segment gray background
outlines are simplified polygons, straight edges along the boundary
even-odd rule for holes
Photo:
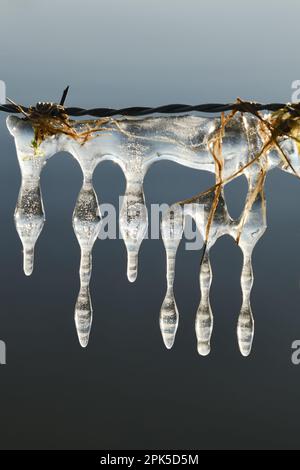
[[[295,177],[276,171],[269,175],[266,186],[268,205],[268,230],[257,246],[254,256],[255,283],[252,298],[256,329],[253,354],[246,360],[238,352],[235,330],[241,299],[239,284],[241,253],[230,238],[220,239],[212,252],[214,277],[211,298],[215,319],[212,354],[206,358],[199,357],[195,349],[194,318],[199,300],[198,276],[199,252],[186,252],[182,244],[177,258],[176,297],[181,316],[175,347],[170,352],[164,349],[158,326],[158,314],[165,290],[165,258],[161,241],[144,241],[141,252],[139,278],[133,286],[127,282],[125,249],[121,241],[97,241],[94,251],[94,267],[91,285],[94,309],[94,322],[89,346],[85,351],[79,347],[73,322],[73,309],[79,286],[78,272],[79,250],[71,225],[71,215],[81,183],[80,170],[68,154],[57,154],[49,163],[42,176],[42,182],[47,221],[37,245],[35,270],[31,278],[23,276],[20,242],[14,228],[13,217],[20,177],[12,139],[5,127],[5,115],[0,115],[1,164],[0,179],[1,260],[0,277],[0,339],[7,341],[7,366],[0,366],[0,448],[5,449],[276,449],[299,449],[299,402],[300,368],[291,364],[291,342],[300,337],[299,292],[300,266],[300,215],[299,210],[300,184]],[[0,78],[6,81],[8,96],[26,105],[40,100],[58,100],[64,87],[71,84],[68,104],[90,106],[156,105],[174,102],[193,103],[234,100],[237,96],[264,101],[290,101],[291,82],[299,78],[299,2],[224,1],[162,0],[60,1],[1,1],[0,56]],[[145,182],[146,202],[173,202],[206,188],[212,180],[210,175],[163,162],[150,170]],[[120,169],[106,162],[95,172],[95,185],[100,201],[117,203],[118,195],[124,193],[124,179]],[[247,185],[240,179],[228,186],[227,193],[231,213],[238,216]]]

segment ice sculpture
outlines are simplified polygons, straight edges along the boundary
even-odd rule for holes
[[[35,121],[9,116],[6,123],[15,140],[22,180],[15,216],[16,227],[23,246],[25,274],[30,275],[33,268],[34,248],[45,221],[40,185],[41,170],[51,156],[60,151],[67,151],[79,162],[83,176],[83,182],[73,214],[73,227],[81,250],[80,273],[80,289],[75,308],[75,319],[80,345],[87,346],[92,320],[92,308],[89,289],[92,266],[92,249],[98,235],[100,224],[99,206],[93,186],[93,173],[97,165],[106,160],[112,160],[120,166],[126,178],[126,189],[120,214],[120,228],[127,250],[128,260],[127,277],[133,283],[137,275],[139,248],[148,228],[148,218],[143,189],[143,180],[151,165],[161,160],[171,160],[181,165],[214,173],[217,181],[212,188],[188,200],[176,203],[163,215],[161,229],[167,257],[167,289],[160,313],[160,327],[166,348],[172,348],[178,325],[178,314],[173,287],[175,272],[176,252],[182,236],[187,215],[192,216],[205,242],[200,268],[200,280],[201,300],[196,315],[195,326],[199,355],[209,355],[213,323],[213,317],[209,296],[212,274],[210,263],[210,250],[219,237],[228,234],[236,240],[243,253],[241,284],[243,299],[237,326],[238,345],[243,356],[247,356],[251,350],[254,331],[254,322],[250,301],[250,296],[253,280],[251,257],[255,245],[266,229],[265,204],[263,189],[266,172],[277,166],[286,171],[299,174],[300,166],[297,144],[293,139],[282,135],[275,142],[269,126],[264,126],[259,118],[250,114],[234,114],[226,117],[210,118],[191,115],[138,118],[106,118],[99,120],[74,121],[68,120],[65,131],[61,123],[56,129],[38,134]],[[243,173],[248,180],[248,193],[244,209],[239,219],[233,220],[227,210],[223,191],[224,185]],[[262,118],[268,123],[269,114]]]

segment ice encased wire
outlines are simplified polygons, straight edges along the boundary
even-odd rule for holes
[[[41,171],[48,159],[60,151],[68,151],[78,162],[82,171],[83,181],[73,213],[73,228],[81,249],[80,271],[80,288],[75,308],[75,321],[80,343],[84,348],[88,343],[93,312],[89,286],[92,269],[92,250],[98,234],[101,221],[99,205],[93,185],[93,173],[98,164],[110,159],[120,166],[126,178],[126,189],[119,216],[121,233],[127,250],[128,259],[127,274],[129,281],[133,282],[137,275],[139,249],[148,228],[148,218],[143,187],[143,180],[150,166],[159,160],[169,160],[194,169],[216,173],[216,164],[210,146],[214,134],[220,130],[221,118],[202,117],[191,115],[108,119],[101,125],[101,130],[82,143],[65,134],[52,135],[43,140],[37,149],[33,146],[34,130],[30,121],[11,116],[7,118],[8,129],[14,137],[22,178],[21,186],[15,212],[15,224],[23,246],[24,271],[27,276],[33,271],[34,248],[45,222],[45,215],[40,184]],[[245,166],[242,172],[248,181],[248,193],[245,204],[245,210],[237,220],[232,219],[227,209],[222,187],[211,225],[207,245],[200,268],[200,280],[201,300],[196,315],[195,327],[199,354],[206,355],[210,352],[210,344],[213,327],[213,315],[209,299],[212,272],[210,262],[210,250],[219,237],[228,234],[236,240],[242,220],[243,229],[239,235],[239,245],[243,254],[243,265],[241,274],[242,304],[238,319],[237,334],[240,351],[245,357],[250,353],[254,334],[254,322],[250,301],[253,276],[251,257],[255,245],[266,229],[263,192],[259,192],[251,203],[251,209],[246,212],[246,208],[261,175],[261,162],[257,161],[251,165],[246,165],[262,147],[263,143],[258,130],[258,118],[249,114],[237,114],[226,125],[222,139],[223,179],[229,178]],[[168,349],[173,345],[178,325],[179,315],[175,300],[173,286],[175,273],[176,253],[184,229],[185,217],[191,215],[204,239],[207,235],[206,230],[214,198],[213,192],[207,192],[182,205],[176,203],[162,216],[161,231],[167,258],[167,289],[160,313],[160,326],[164,343]],[[280,143],[295,169],[300,171],[300,161],[295,143],[290,139],[282,139]],[[276,166],[290,172],[290,168],[284,165],[279,153],[273,149],[264,155],[264,164],[268,171]],[[89,125],[83,121],[77,124],[74,120],[74,128],[81,132]]]

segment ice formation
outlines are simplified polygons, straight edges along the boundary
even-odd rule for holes
[[[195,326],[199,355],[209,355],[213,323],[213,316],[209,297],[212,275],[210,260],[210,250],[219,237],[228,234],[238,242],[243,254],[243,263],[241,275],[242,305],[238,319],[237,334],[240,351],[245,357],[250,353],[254,332],[254,322],[250,301],[253,276],[251,257],[255,245],[266,229],[265,204],[263,189],[266,172],[275,167],[291,172],[300,170],[300,161],[295,141],[289,138],[280,138],[279,148],[271,147],[263,151],[266,137],[261,128],[259,119],[249,114],[237,114],[226,121],[222,118],[211,118],[192,115],[159,117],[105,119],[101,121],[72,121],[73,130],[80,136],[88,135],[92,138],[78,139],[60,132],[46,137],[36,145],[34,128],[30,120],[10,116],[7,120],[7,126],[14,137],[22,178],[21,187],[15,212],[15,224],[23,246],[24,272],[29,276],[33,269],[35,245],[45,221],[45,217],[40,184],[40,174],[48,159],[59,151],[67,151],[78,161],[84,177],[73,214],[73,227],[81,250],[80,273],[80,289],[75,308],[75,321],[80,344],[85,347],[88,342],[92,319],[92,306],[89,289],[92,267],[92,250],[98,234],[101,218],[97,197],[93,187],[93,172],[98,164],[106,160],[112,160],[120,166],[126,178],[126,190],[119,216],[121,233],[127,250],[128,260],[127,274],[129,281],[133,282],[137,275],[139,248],[148,228],[148,219],[143,188],[144,177],[151,165],[160,160],[171,160],[181,165],[214,173],[216,178],[216,186],[188,200],[176,203],[162,216],[161,231],[167,258],[167,289],[160,313],[160,324],[163,340],[167,348],[171,348],[175,338],[179,316],[174,295],[173,285],[175,273],[176,252],[182,236],[186,216],[191,215],[206,243],[200,268],[200,280],[201,300],[196,315]],[[226,206],[223,190],[224,185],[242,173],[248,180],[248,193],[242,215],[236,220],[231,218]],[[282,157],[281,152],[288,156],[288,165]]]

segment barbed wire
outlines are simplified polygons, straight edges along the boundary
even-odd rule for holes
[[[55,106],[66,115],[75,117],[90,116],[98,118],[102,118],[116,116],[130,116],[135,117],[156,114],[177,114],[195,112],[217,114],[231,111],[256,113],[262,111],[267,111],[274,112],[282,109],[287,108],[291,114],[299,116],[300,112],[300,103],[270,103],[264,104],[252,101],[245,101],[239,99],[235,102],[225,104],[217,103],[211,103],[194,105],[180,104],[171,104],[154,107],[138,106],[122,108],[92,108],[70,107],[64,107],[65,100],[68,93],[69,87],[64,90],[59,104],[47,103],[41,103]],[[28,107],[16,104],[9,99],[9,103],[0,105],[0,111],[13,114],[30,113],[38,107],[32,106]]]
[[[174,114],[196,112],[210,113],[214,114],[231,111],[248,112],[245,109],[244,104],[238,103],[221,104],[219,103],[210,103],[206,104],[193,105],[181,104],[172,104],[155,107],[130,107],[117,109],[115,108],[95,108],[87,109],[79,107],[64,107],[64,113],[70,116],[76,117],[91,116],[100,118],[116,116],[116,115],[125,116],[145,116],[153,114]],[[255,102],[245,102],[252,107],[251,108],[257,112],[262,111],[267,111],[274,112],[286,107],[290,108],[294,111],[300,112],[300,103],[273,103],[263,104]],[[9,104],[4,105],[0,105],[0,111],[13,114],[20,114],[21,112],[20,108],[28,113],[31,107]]]

